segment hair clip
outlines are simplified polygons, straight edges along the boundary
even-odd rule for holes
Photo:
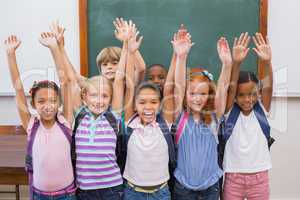
[[[215,80],[214,79],[213,75],[206,70],[202,71],[201,73],[205,76],[211,81]]]

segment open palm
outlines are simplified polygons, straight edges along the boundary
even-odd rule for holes
[[[43,46],[48,47],[53,47],[57,45],[57,40],[56,42],[55,34],[53,33],[47,32],[43,32],[41,35],[40,39],[39,40],[39,41]]]
[[[232,52],[232,57],[234,62],[240,63],[244,61],[249,51],[249,50],[248,46],[250,41],[250,35],[249,37],[248,33],[242,33],[239,38],[235,38]]]
[[[223,64],[231,64],[232,62],[232,58],[228,42],[227,41],[224,37],[221,37],[218,42],[217,45],[217,49],[219,57]]]
[[[270,61],[272,56],[271,49],[268,38],[267,37],[266,41],[265,41],[261,33],[257,33],[255,37],[253,37],[253,40],[255,44],[256,48],[253,48],[253,49],[261,60],[264,61]]]
[[[15,50],[20,46],[21,42],[16,36],[12,35],[8,37],[5,41],[5,43],[4,41],[6,51],[11,52],[17,51]]]

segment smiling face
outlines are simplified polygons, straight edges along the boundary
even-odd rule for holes
[[[55,120],[58,110],[60,106],[60,99],[58,94],[54,89],[50,88],[41,88],[36,91],[35,94],[33,101],[33,106],[36,110],[40,116],[42,120],[46,121],[50,121]]]
[[[96,59],[97,65],[101,72],[103,76],[112,81],[114,80],[116,70],[120,59],[121,53],[121,48],[117,47],[107,47],[103,49],[102,49],[98,55]]]
[[[201,111],[207,103],[209,96],[209,86],[208,82],[196,80],[192,81],[189,81],[188,84],[186,94],[186,100],[187,108],[193,112],[196,113],[200,113]]]
[[[114,80],[116,71],[118,66],[118,61],[114,60],[116,61],[112,61],[106,62],[101,63],[101,69],[102,75],[106,77],[108,79],[112,81]]]
[[[236,102],[239,106],[244,114],[247,115],[252,111],[253,107],[257,101],[258,99],[258,88],[256,83],[252,81],[251,81],[243,83],[239,84],[238,83],[236,98]]]
[[[109,80],[108,80],[102,76],[98,76],[91,79],[91,80],[87,82],[87,87],[84,89],[83,98],[84,101],[89,110],[97,117],[98,116],[109,108],[111,101],[112,93],[112,89]]]
[[[135,106],[138,114],[140,118],[142,123],[145,125],[149,124],[155,121],[156,120],[156,116],[159,111],[160,105],[160,96],[159,91],[157,91],[151,88],[142,88],[138,93],[135,99]]]
[[[149,82],[157,85],[161,88],[159,89],[163,89],[167,74],[166,70],[163,67],[159,65],[153,65],[148,71],[148,78]]]

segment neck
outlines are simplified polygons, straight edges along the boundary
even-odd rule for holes
[[[51,128],[54,124],[56,120],[55,119],[47,120],[41,119],[41,122],[45,128]]]
[[[192,115],[195,122],[200,122],[201,118],[201,113],[199,112],[190,110],[190,112]]]
[[[247,111],[249,110],[246,111],[242,110],[240,111],[244,114],[242,115],[248,116],[251,112],[252,110]]]

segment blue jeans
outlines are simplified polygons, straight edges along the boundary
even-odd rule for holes
[[[124,192],[124,200],[171,200],[171,196],[170,193],[169,188],[170,187],[166,186],[156,192],[152,193],[148,193],[138,192],[136,191],[131,187],[127,185],[126,186]]]
[[[188,189],[182,185],[177,181],[175,182],[174,191],[174,200],[219,200],[219,195],[220,191],[219,186],[219,182],[216,183],[208,188],[204,190],[196,191]]]
[[[67,194],[54,196],[50,196],[36,193],[37,192],[33,192],[33,200],[76,200],[76,198],[75,194]]]
[[[123,185],[119,185],[114,187],[101,189],[91,190],[82,190],[78,189],[77,192],[76,197],[77,195],[77,200],[122,200],[123,198],[123,192],[124,190]]]

